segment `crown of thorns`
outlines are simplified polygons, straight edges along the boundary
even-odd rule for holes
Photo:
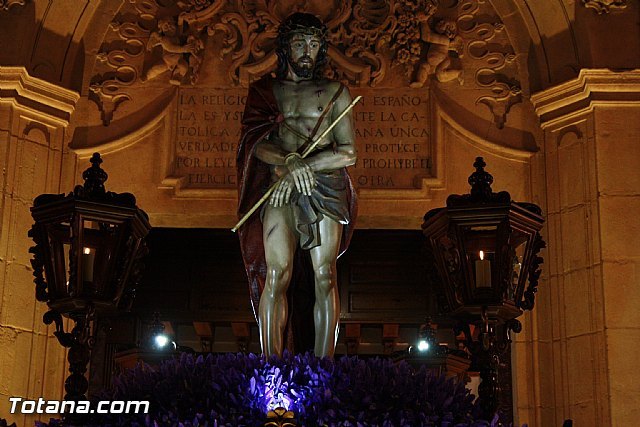
[[[327,34],[327,27],[320,23],[320,26],[305,19],[306,22],[296,22],[292,19],[288,19],[281,23],[279,27],[279,34],[286,35],[295,33],[299,33],[307,35],[312,35],[317,36],[321,38],[325,38]]]

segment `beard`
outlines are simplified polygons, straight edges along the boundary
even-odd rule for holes
[[[296,62],[289,59],[289,64],[294,72],[298,77],[305,78],[309,78],[313,77],[315,66],[315,61],[311,57],[307,56],[303,56]],[[309,60],[304,62],[303,60]]]

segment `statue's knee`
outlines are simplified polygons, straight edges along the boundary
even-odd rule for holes
[[[324,293],[329,293],[336,284],[333,278],[334,273],[332,265],[326,264],[318,267],[315,272],[315,280],[317,289]]]
[[[268,266],[267,280],[266,287],[268,287],[270,291],[276,294],[282,292],[286,291],[287,286],[290,279],[291,274],[290,269],[288,265],[280,265],[276,266]]]

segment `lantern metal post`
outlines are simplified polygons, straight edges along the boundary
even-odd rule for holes
[[[33,255],[32,263],[37,300],[48,304],[50,310],[42,317],[45,324],[56,324],[54,334],[63,346],[69,348],[68,358],[70,374],[65,383],[65,400],[86,400],[88,382],[85,376],[95,338],[94,328],[98,316],[108,316],[130,308],[143,266],[142,259],[147,252],[144,239],[151,228],[146,213],[137,207],[135,197],[129,193],[120,194],[106,191],[104,185],[108,176],[100,166],[102,160],[97,152],[90,159],[91,165],[83,174],[84,184],[76,186],[73,192],[66,194],[44,194],[37,197],[31,210],[34,223],[29,233],[35,244],[30,250]],[[69,333],[64,331],[63,316],[73,320],[75,325]],[[81,423],[80,417],[70,415],[65,417],[65,421],[74,424]]]
[[[522,327],[517,319],[525,310],[533,310],[542,260],[538,253],[545,245],[540,233],[544,221],[540,208],[534,204],[513,202],[508,192],[494,193],[491,188],[494,179],[484,168],[486,164],[481,156],[473,163],[476,170],[469,178],[470,194],[448,196],[446,207],[429,211],[424,217],[423,232],[426,237],[442,283],[441,311],[458,321],[456,332],[464,332],[467,347],[473,357],[472,369],[479,369],[482,381],[479,388],[479,398],[485,417],[491,419],[498,409],[501,398],[500,377],[501,366],[508,364],[512,332],[519,333]],[[512,415],[511,407],[500,407],[501,419],[508,423]],[[472,335],[470,324],[478,331]]]

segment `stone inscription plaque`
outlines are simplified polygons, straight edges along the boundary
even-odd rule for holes
[[[358,159],[350,172],[357,188],[372,188],[403,189],[420,188],[421,178],[430,176],[430,154],[429,107],[428,92],[405,88],[395,89],[352,89],[353,96],[362,95],[363,99],[354,108],[356,143]]]
[[[241,128],[241,120],[246,100],[247,90],[235,89],[180,88],[178,95],[178,113],[175,139],[175,175],[185,177],[185,188],[236,188],[236,170],[235,159]]]
[[[356,165],[349,169],[355,184],[358,188],[396,189],[420,188],[421,178],[430,177],[431,147],[429,124],[429,99],[426,91],[420,92],[408,88],[386,89],[355,88],[351,90],[353,96],[362,95],[362,99],[354,109],[353,116],[355,121],[356,143],[358,158]],[[178,113],[175,135],[175,175],[185,177],[184,188],[213,188],[232,189],[236,188],[235,158],[241,127],[240,123],[246,100],[247,89],[180,88],[178,95]]]

